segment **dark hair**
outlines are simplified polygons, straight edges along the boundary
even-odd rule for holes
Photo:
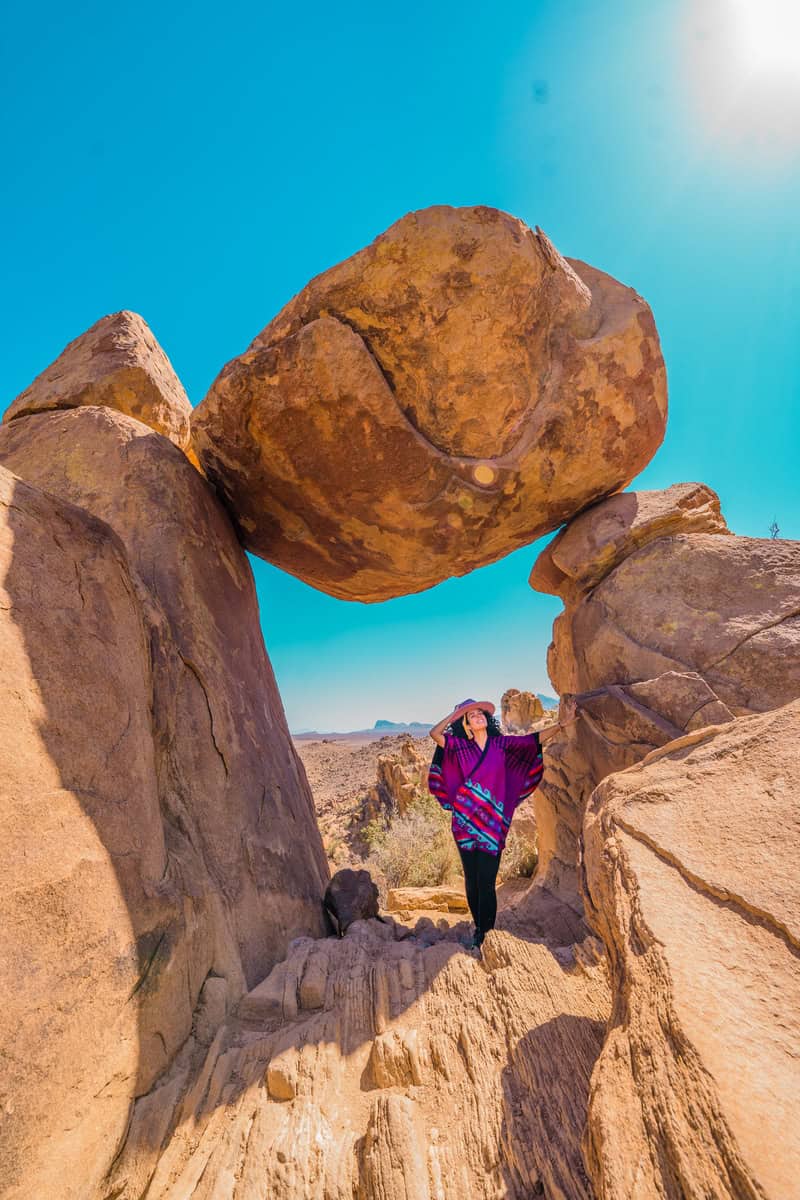
[[[447,727],[446,732],[450,732],[454,736],[466,740],[470,740],[465,732],[464,721],[467,714],[465,713],[454,721]],[[490,714],[485,710],[481,709],[485,714],[487,721],[487,735],[489,738],[502,736],[502,731],[496,716]],[[481,706],[475,705],[474,707],[478,708]]]

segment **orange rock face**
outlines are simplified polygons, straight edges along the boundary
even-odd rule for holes
[[[529,581],[534,590],[557,595],[570,600],[591,589],[633,551],[657,539],[679,533],[729,533],[721,512],[719,500],[711,488],[699,483],[676,484],[664,491],[620,493],[587,510],[571,520],[540,554],[531,573]]]
[[[535,589],[562,595],[566,611],[556,619],[548,659],[549,674],[558,692],[578,694],[583,718],[552,748],[535,804],[540,854],[539,879],[564,898],[578,898],[578,844],[585,806],[595,786],[609,774],[632,765],[653,749],[691,730],[783,704],[800,694],[800,543],[736,537],[728,533],[715,493],[701,484],[679,484],[663,491],[618,494],[577,515],[540,555],[530,576]]]
[[[626,558],[590,592],[571,604],[556,621],[548,661],[549,675],[559,692],[584,692],[608,682],[629,683],[655,677],[667,671],[698,671],[724,703],[737,715],[763,711],[789,701],[800,694],[800,542],[700,534],[679,534],[654,541]]]
[[[800,701],[767,714],[739,719],[717,730],[697,731],[651,755],[643,764],[607,779],[594,794],[585,822],[585,867],[589,918],[607,942],[615,996],[614,1019],[593,1077],[585,1148],[597,1198],[668,1196],[790,1200],[799,1196],[800,1122],[796,1097],[800,1094],[800,896],[795,852],[800,839]]]
[[[507,690],[502,696],[500,709],[503,728],[510,733],[518,733],[527,732],[532,729],[534,722],[539,721],[544,715],[544,709],[541,700],[533,693],[513,688]]]
[[[5,1197],[78,1196],[82,1183],[101,1177],[124,1130],[138,1085],[145,1091],[164,1063],[162,1046],[174,1051],[191,1026],[190,989],[201,984],[188,965],[203,971],[202,955],[193,955],[185,915],[169,883],[167,834],[159,810],[157,758],[150,725],[151,681],[147,631],[122,545],[102,522],[33,488],[0,467],[0,842],[3,852],[0,874],[0,1041],[3,1116],[0,1125],[0,1177]],[[198,898],[187,924],[202,923],[204,905]],[[152,978],[145,965],[160,955]]]
[[[189,400],[167,357],[144,320],[137,313],[122,311],[103,318],[68,345],[58,358],[17,397],[4,414],[4,422],[33,413],[84,406],[107,406],[133,417],[162,433],[184,450],[188,448],[191,407]]]
[[[91,1196],[113,1157],[134,1100],[168,1071],[192,1033],[207,1041],[232,1005],[282,957],[293,936],[324,933],[321,901],[329,875],[304,771],[293,750],[274,677],[263,644],[251,571],[228,519],[207,482],[166,438],[111,408],[85,407],[22,417],[0,426],[0,460],[26,483],[4,472],[0,573],[0,842],[16,849],[6,859],[0,899],[0,960],[17,965],[0,983],[0,1043],[17,1065],[3,1080],[3,1095],[14,1116],[0,1122],[0,1174],[10,1197]],[[31,1088],[31,1077],[49,1080],[47,1089]]]
[[[193,445],[204,468],[225,500],[249,549],[319,588],[342,598],[377,601],[419,590],[497,559],[561,523],[573,513],[624,486],[649,460],[663,437],[666,415],[665,371],[650,309],[635,292],[583,263],[564,260],[545,237],[493,208],[436,208],[407,215],[364,250],[315,279],[269,324],[244,354],[226,366],[193,416]]]

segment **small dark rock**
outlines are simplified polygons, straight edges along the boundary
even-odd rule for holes
[[[349,868],[343,868],[334,874],[326,890],[323,903],[326,912],[335,932],[341,937],[355,920],[375,918],[379,915],[379,891],[368,870],[362,869],[357,871]]]

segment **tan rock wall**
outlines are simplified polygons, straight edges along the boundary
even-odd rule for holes
[[[800,1122],[796,1100],[800,1087],[797,1047],[800,1036],[800,890],[795,859],[800,836],[797,796],[800,789],[800,702],[772,712],[699,731],[652,754],[641,764],[606,780],[594,793],[585,821],[585,869],[589,919],[609,946],[615,1001],[611,1032],[593,1076],[586,1151],[598,1198],[614,1200],[621,1195],[789,1199],[799,1196]]]
[[[4,759],[12,764],[32,756],[36,770],[3,780],[2,812],[10,811],[11,836],[31,837],[37,877],[24,914],[5,924],[12,954],[29,953],[20,970],[30,986],[11,997],[4,1043],[21,1062],[44,1053],[43,1075],[63,1075],[69,1098],[37,1109],[21,1098],[22,1074],[13,1081],[10,1102],[21,1115],[19,1199],[35,1194],[84,1196],[94,1172],[108,1165],[133,1096],[144,1094],[169,1065],[197,1020],[207,1025],[281,958],[293,936],[324,933],[321,899],[329,876],[305,775],[294,751],[261,635],[252,574],[227,518],[206,482],[169,440],[110,408],[84,408],[22,417],[0,427],[0,461],[52,495],[27,512],[28,496],[41,494],[18,483],[7,505],[13,536],[6,541],[5,612],[14,651],[0,663],[6,710]],[[24,1146],[61,1147],[62,1163],[70,1161],[72,1138],[85,1163],[65,1192],[43,1188],[54,1160],[41,1164]],[[81,562],[102,557],[92,545],[59,548],[61,510],[70,510],[81,537],[84,522],[113,561],[100,579],[88,576]],[[203,981],[217,977],[226,994],[211,1005]],[[81,1037],[98,1045],[85,1071],[78,1047]],[[73,1014],[62,1033],[53,1010]],[[108,1101],[108,1115],[89,1102],[92,1096]],[[37,849],[43,835],[51,855]]]
[[[157,758],[150,725],[153,690],[147,626],[121,543],[106,526],[86,513],[40,492],[0,467],[0,845],[4,847],[0,893],[0,1028],[3,1118],[0,1122],[0,1178],[4,1197],[80,1195],[81,1183],[103,1173],[124,1130],[137,1088],[144,1091],[191,1029],[192,994],[211,966],[211,948],[193,941],[193,930],[204,920],[204,900],[186,903],[176,894],[160,807]]]
[[[625,493],[609,498],[575,517],[539,556],[529,579],[535,589],[562,595],[566,610],[555,620],[548,656],[549,675],[560,694],[578,694],[582,719],[550,748],[544,780],[536,795],[540,856],[539,879],[579,906],[577,868],[583,812],[593,789],[605,776],[638,762],[648,751],[694,729],[781,705],[800,695],[800,543],[738,537],[728,533],[716,495],[702,484],[690,483],[655,492]]]

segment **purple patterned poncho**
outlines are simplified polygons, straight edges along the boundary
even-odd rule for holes
[[[444,734],[445,745],[436,747],[428,777],[429,790],[445,809],[453,812],[451,827],[458,848],[465,850],[480,849],[499,856],[504,848],[513,813],[521,801],[532,793],[540,783],[543,771],[541,743],[538,732],[525,735],[488,737],[483,752],[476,743],[450,734]]]

